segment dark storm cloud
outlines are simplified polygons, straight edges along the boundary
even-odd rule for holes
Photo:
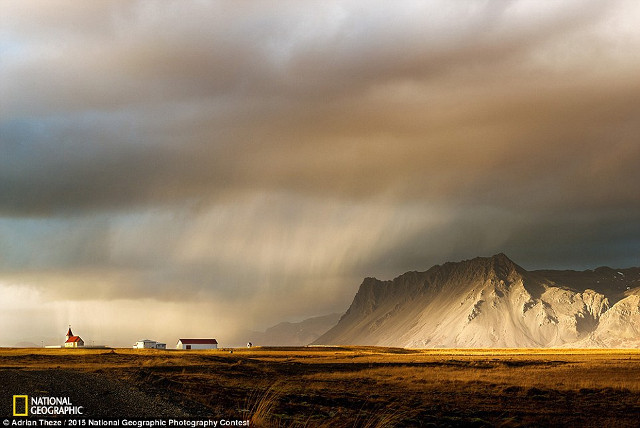
[[[401,273],[412,270],[424,270],[433,265],[451,261],[492,255],[501,250],[525,269],[592,269],[599,266],[618,268],[637,266],[640,260],[640,215],[637,210],[573,211],[551,213],[497,209],[489,206],[475,206],[453,214],[445,226],[440,228],[426,227],[393,248],[368,261],[363,270],[384,279],[389,279]]]
[[[267,3],[234,5],[193,3],[187,8],[171,3],[161,7],[113,2],[73,9],[43,5],[46,11],[65,16],[41,27],[42,11],[30,20],[20,6],[6,7],[20,18],[3,23],[9,44],[18,45],[3,67],[2,173],[0,184],[2,210],[10,215],[52,213],[69,210],[121,208],[145,204],[175,202],[194,197],[209,199],[240,191],[281,189],[351,198],[396,191],[400,198],[498,197],[503,200],[552,175],[561,187],[568,182],[559,163],[581,163],[580,156],[596,156],[604,140],[632,138],[618,133],[633,126],[640,89],[631,80],[638,64],[622,62],[614,77],[581,70],[608,43],[595,37],[590,29],[614,7],[598,2],[557,7],[554,13],[541,13],[532,4],[505,2],[453,6],[435,2],[401,8],[332,3],[310,7],[293,1],[276,8]],[[535,63],[537,56],[573,37],[589,43],[577,64],[547,66]],[[621,173],[611,176],[607,183],[630,179]],[[508,187],[501,177],[510,174]]]

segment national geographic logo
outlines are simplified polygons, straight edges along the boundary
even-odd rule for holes
[[[85,407],[73,405],[69,397],[51,397],[47,396],[35,397],[30,398],[26,395],[13,395],[13,416],[24,416],[35,415],[42,416],[65,415],[82,415]]]
[[[13,416],[28,416],[28,395],[13,395]]]

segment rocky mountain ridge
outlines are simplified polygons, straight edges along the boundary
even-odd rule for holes
[[[480,257],[455,263],[451,262],[435,266],[424,272],[408,272],[390,281],[383,281],[373,278],[365,278],[349,309],[335,326],[316,340],[314,344],[371,345],[411,347],[548,347],[565,346],[588,347],[640,347],[640,268],[619,269],[599,268],[592,271],[528,271],[516,264],[502,253],[491,257]]]

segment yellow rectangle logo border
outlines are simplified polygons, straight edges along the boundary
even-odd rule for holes
[[[13,416],[28,416],[28,396],[26,395],[13,395]],[[24,400],[24,404],[25,408],[24,413],[17,413],[16,411],[16,407],[17,399],[19,398],[23,398]]]

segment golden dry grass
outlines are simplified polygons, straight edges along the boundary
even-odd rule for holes
[[[420,350],[372,347],[308,347],[304,348],[261,348],[203,351],[175,351],[116,349],[0,349],[0,369],[43,370],[81,370],[125,380],[143,390],[191,406],[200,406],[210,412],[251,417],[254,426],[311,427],[334,426],[419,426],[425,423],[448,425],[474,424],[479,426],[545,424],[561,424],[592,426],[614,423],[618,426],[633,426],[640,417],[640,350],[524,349],[452,349]]]

